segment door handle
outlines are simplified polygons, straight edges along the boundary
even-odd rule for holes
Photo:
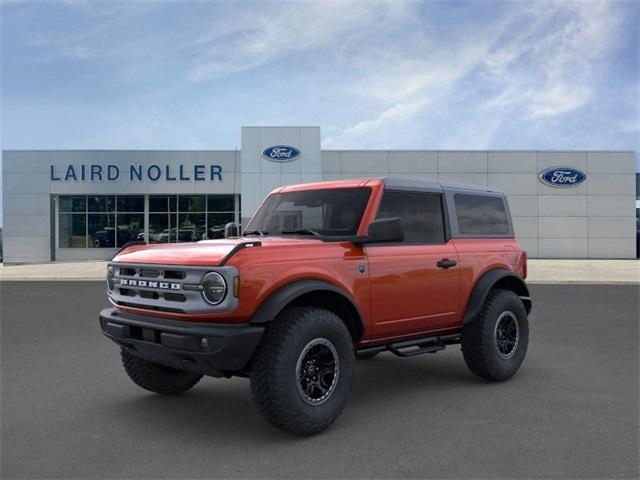
[[[448,259],[445,258],[437,262],[437,265],[439,268],[446,269],[453,267],[457,265],[457,261]]]

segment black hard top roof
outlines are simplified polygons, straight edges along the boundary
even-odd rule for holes
[[[462,183],[450,182],[443,182],[435,180],[423,180],[407,178],[389,177],[380,178],[383,182],[386,188],[394,190],[424,191],[427,192],[442,192],[446,190],[457,191],[465,191],[471,193],[489,193],[499,195],[505,195],[502,190],[492,187],[480,186]]]

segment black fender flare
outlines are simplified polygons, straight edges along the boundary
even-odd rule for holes
[[[474,321],[474,320],[480,312],[490,291],[499,283],[504,284],[504,288],[512,290],[519,295],[525,306],[528,315],[531,312],[532,304],[527,285],[522,278],[513,272],[501,268],[497,268],[485,272],[476,283],[469,298],[463,320],[463,325],[467,325]]]
[[[329,292],[340,295],[352,309],[355,315],[356,327],[356,336],[361,337],[364,331],[363,316],[357,304],[350,294],[342,289],[325,281],[308,279],[310,280],[300,280],[284,285],[270,295],[258,308],[250,320],[250,324],[264,324],[273,321],[280,312],[288,305],[295,300],[303,295],[313,292]]]

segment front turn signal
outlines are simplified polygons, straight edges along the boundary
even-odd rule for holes
[[[239,298],[239,276],[235,276],[233,280],[233,293],[234,297]]]

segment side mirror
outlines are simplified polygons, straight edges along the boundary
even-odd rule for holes
[[[225,225],[224,233],[224,237],[226,238],[233,237],[238,237],[239,235],[240,229],[240,225],[239,224],[234,222],[230,222]]]
[[[368,228],[367,243],[396,242],[400,242],[404,240],[403,224],[401,218],[387,218],[383,219],[378,219],[371,222]]]

